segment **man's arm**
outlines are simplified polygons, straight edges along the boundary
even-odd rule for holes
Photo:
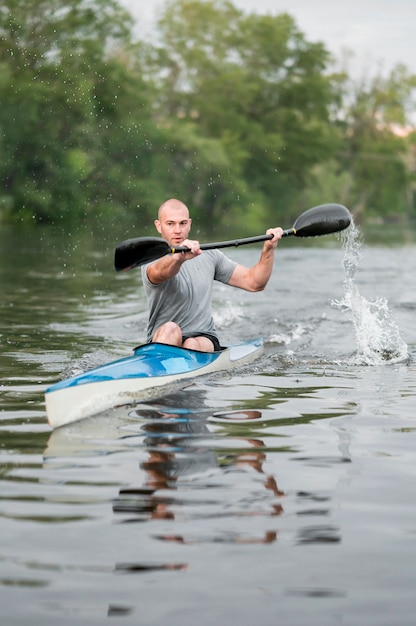
[[[181,245],[190,249],[191,252],[167,254],[148,266],[147,271],[147,276],[150,282],[155,285],[160,284],[176,275],[184,262],[193,258],[201,253],[199,241],[195,241],[185,240]]]
[[[232,274],[228,283],[229,285],[253,292],[264,290],[269,280],[272,273],[274,261],[274,252],[277,245],[283,234],[282,228],[267,229],[267,234],[273,234],[273,239],[265,241],[259,261],[253,267],[248,268],[241,265],[237,265]]]

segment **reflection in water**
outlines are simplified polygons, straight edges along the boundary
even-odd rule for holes
[[[262,418],[262,413],[257,410],[244,410],[242,411],[220,412],[216,412],[208,419],[212,422],[225,423],[243,423],[247,421],[252,421]]]
[[[345,445],[340,455],[326,445],[328,437],[323,437],[324,446],[314,446],[313,450],[289,443],[293,424],[303,425],[306,434],[328,418],[346,414],[347,405],[334,411],[333,398],[326,385],[306,386],[298,375],[291,389],[287,381],[266,376],[267,385],[258,394],[261,398],[261,407],[249,392],[247,399],[228,403],[228,410],[216,411],[210,405],[208,392],[216,388],[199,385],[166,397],[158,403],[145,403],[53,431],[44,455],[45,466],[54,471],[68,467],[106,467],[108,473],[102,477],[114,498],[114,485],[118,483],[118,495],[112,502],[113,519],[119,522],[117,536],[127,538],[129,546],[127,554],[120,549],[110,567],[115,576],[148,580],[194,570],[195,554],[202,555],[218,546],[266,546],[271,559],[276,544],[291,542],[295,546],[337,546],[342,542],[340,529],[331,519],[331,491],[316,491],[316,482],[309,480],[311,473],[334,469],[334,475],[351,461]],[[103,464],[103,458],[110,459],[114,452],[126,452],[133,466],[116,477],[113,463]],[[108,604],[107,616],[128,615],[135,611],[134,604]],[[285,468],[285,483],[295,472],[298,487],[282,490],[274,470]],[[315,411],[301,411],[306,404]],[[326,593],[328,589],[321,587],[315,593]],[[125,469],[126,459],[116,466]],[[79,476],[74,468],[69,475]],[[108,498],[101,501],[108,507]],[[193,546],[190,552],[184,546]]]
[[[154,540],[179,544],[230,543],[273,543],[286,526],[297,545],[316,543],[335,543],[341,540],[339,530],[335,525],[304,523],[330,516],[329,495],[309,488],[308,477],[312,471],[335,468],[351,462],[348,447],[341,450],[316,447],[312,454],[288,442],[285,430],[297,423],[309,428],[309,424],[345,414],[349,407],[347,402],[343,410],[334,411],[333,400],[325,385],[306,387],[298,377],[292,389],[287,386],[289,379],[266,378],[274,383],[260,391],[263,409],[254,408],[257,399],[251,398],[228,405],[228,411],[216,411],[209,407],[206,386],[200,385],[166,397],[157,404],[143,403],[128,411],[113,412],[104,418],[90,419],[52,433],[44,457],[57,466],[56,455],[94,457],[100,465],[104,448],[106,454],[124,450],[137,451],[137,473],[130,471],[127,485],[123,476],[117,497],[112,501],[112,509],[119,523],[175,522],[175,528],[148,527],[145,532]],[[293,491],[289,503],[289,516],[279,523],[279,528],[264,525],[266,520],[281,517],[284,510],[285,491],[280,488],[275,474],[265,468],[272,457],[275,468],[279,458],[295,462],[294,472],[300,475],[305,491]],[[150,561],[127,562],[126,571],[144,572],[150,569],[182,569],[187,564],[181,561],[154,563],[152,555]],[[310,402],[315,397],[318,402],[318,412],[302,413],[299,402]],[[296,524],[290,510],[296,492]]]
[[[122,617],[127,616],[133,613],[134,611],[133,607],[118,605],[110,605],[107,612],[107,616],[110,617]]]
[[[115,569],[116,573],[133,573],[155,571],[167,570],[174,571],[187,569],[187,564],[182,564],[172,563],[157,565],[153,564],[145,565],[147,564],[127,563],[116,564]]]
[[[217,450],[218,436],[209,430],[206,418],[200,411],[169,409],[162,407],[158,410],[142,407],[129,414],[146,420],[141,426],[141,431],[144,435],[143,444],[146,448],[146,458],[140,462],[140,469],[145,471],[144,484],[137,488],[121,489],[118,498],[112,505],[115,514],[127,514],[126,522],[141,522],[149,520],[175,520],[177,516],[198,519],[261,515],[278,516],[284,511],[279,500],[285,495],[278,486],[274,476],[264,474],[263,465],[266,459],[265,443],[258,438],[238,437],[234,442],[238,447],[224,456],[221,445]],[[248,508],[246,502],[230,507],[230,503],[211,496],[213,477],[217,488],[219,481],[232,471],[240,471],[253,470],[260,475],[264,475],[263,486],[273,496],[265,510],[261,500],[261,507],[256,509],[256,497]],[[261,537],[246,537],[239,533],[228,531],[212,536],[209,532],[195,537],[186,537],[182,534],[168,533],[153,535],[158,540],[185,544],[208,542],[247,543],[273,543],[277,536],[276,530],[266,530]],[[250,421],[261,418],[261,412],[256,410],[245,410],[219,415],[222,420]],[[174,492],[183,491],[192,484],[191,496],[187,497]],[[207,490],[202,500],[200,494],[202,490]],[[224,488],[228,486],[224,480]]]

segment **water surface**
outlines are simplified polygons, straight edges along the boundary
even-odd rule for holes
[[[217,325],[224,344],[263,335],[267,346],[262,359],[230,374],[201,379],[169,396],[112,411],[52,432],[46,421],[43,396],[46,386],[63,377],[127,354],[145,337],[146,307],[139,272],[113,273],[111,236],[81,231],[70,236],[50,229],[28,233],[4,227],[0,230],[2,299],[0,304],[1,364],[0,410],[1,478],[0,527],[0,599],[3,624],[101,624],[105,622],[150,625],[239,625],[413,625],[415,601],[416,517],[415,513],[416,385],[415,369],[416,245],[368,248],[351,235],[347,242],[331,236],[321,246],[283,241],[279,248],[274,275],[264,293],[252,294],[217,285],[214,306]],[[229,254],[244,264],[255,263],[258,248],[230,250]]]

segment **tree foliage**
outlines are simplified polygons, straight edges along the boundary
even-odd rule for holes
[[[0,211],[11,218],[39,221],[78,220],[95,214],[114,216],[128,214],[141,223],[153,217],[158,205],[170,195],[183,198],[206,230],[238,221],[243,232],[257,222],[286,224],[313,200],[343,202],[358,215],[375,214],[385,216],[414,214],[414,135],[401,132],[411,126],[416,78],[402,65],[386,76],[379,74],[356,81],[345,71],[336,72],[324,44],[308,41],[289,14],[265,15],[240,11],[228,0],[171,0],[166,4],[150,41],[134,38],[132,17],[114,0],[3,0],[0,12]]]
[[[409,134],[411,134],[411,119],[414,108],[412,97],[416,84],[416,77],[411,75],[403,65],[399,65],[386,77],[379,73],[353,81],[349,76],[344,76],[342,83],[343,96],[338,114],[338,125],[342,142],[338,163],[340,170],[349,172],[350,182],[348,189],[349,202],[358,217],[366,210],[374,215],[392,215],[414,210],[413,203],[409,203],[408,191],[412,183],[412,176],[406,159],[409,149]]]
[[[299,187],[306,184],[311,167],[334,152],[337,137],[329,122],[329,104],[333,98],[331,85],[323,72],[329,55],[321,44],[309,44],[298,30],[292,18],[286,14],[276,16],[246,15],[225,0],[214,0],[202,3],[196,0],[184,0],[169,4],[159,23],[159,41],[156,55],[146,63],[158,85],[158,111],[162,119],[175,120],[175,126],[194,125],[197,135],[218,141],[226,160],[222,168],[222,177],[228,179],[229,194],[220,190],[218,195],[209,186],[202,195],[200,189],[190,188],[187,193],[201,199],[210,218],[217,220],[231,209],[239,206],[242,212],[259,202],[270,209],[287,205],[297,194]]]
[[[129,43],[128,15],[112,0],[96,0],[89,2],[82,0],[7,0],[0,13],[1,46],[0,50],[1,78],[0,82],[2,106],[0,110],[0,123],[3,138],[2,147],[1,173],[4,195],[11,198],[12,211],[19,216],[33,216],[37,220],[51,220],[86,213],[96,197],[103,199],[104,189],[96,184],[100,178],[99,172],[104,160],[106,168],[111,154],[104,156],[107,135],[116,121],[126,116],[117,100],[121,98],[126,106],[129,92],[136,100],[140,86],[136,78],[116,56],[117,45]]]

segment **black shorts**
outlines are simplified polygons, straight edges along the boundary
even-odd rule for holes
[[[182,342],[189,338],[200,337],[205,337],[209,339],[212,343],[214,347],[214,351],[219,351],[223,350],[218,339],[216,336],[209,333],[199,332],[195,332],[197,333],[191,333],[182,335]]]

